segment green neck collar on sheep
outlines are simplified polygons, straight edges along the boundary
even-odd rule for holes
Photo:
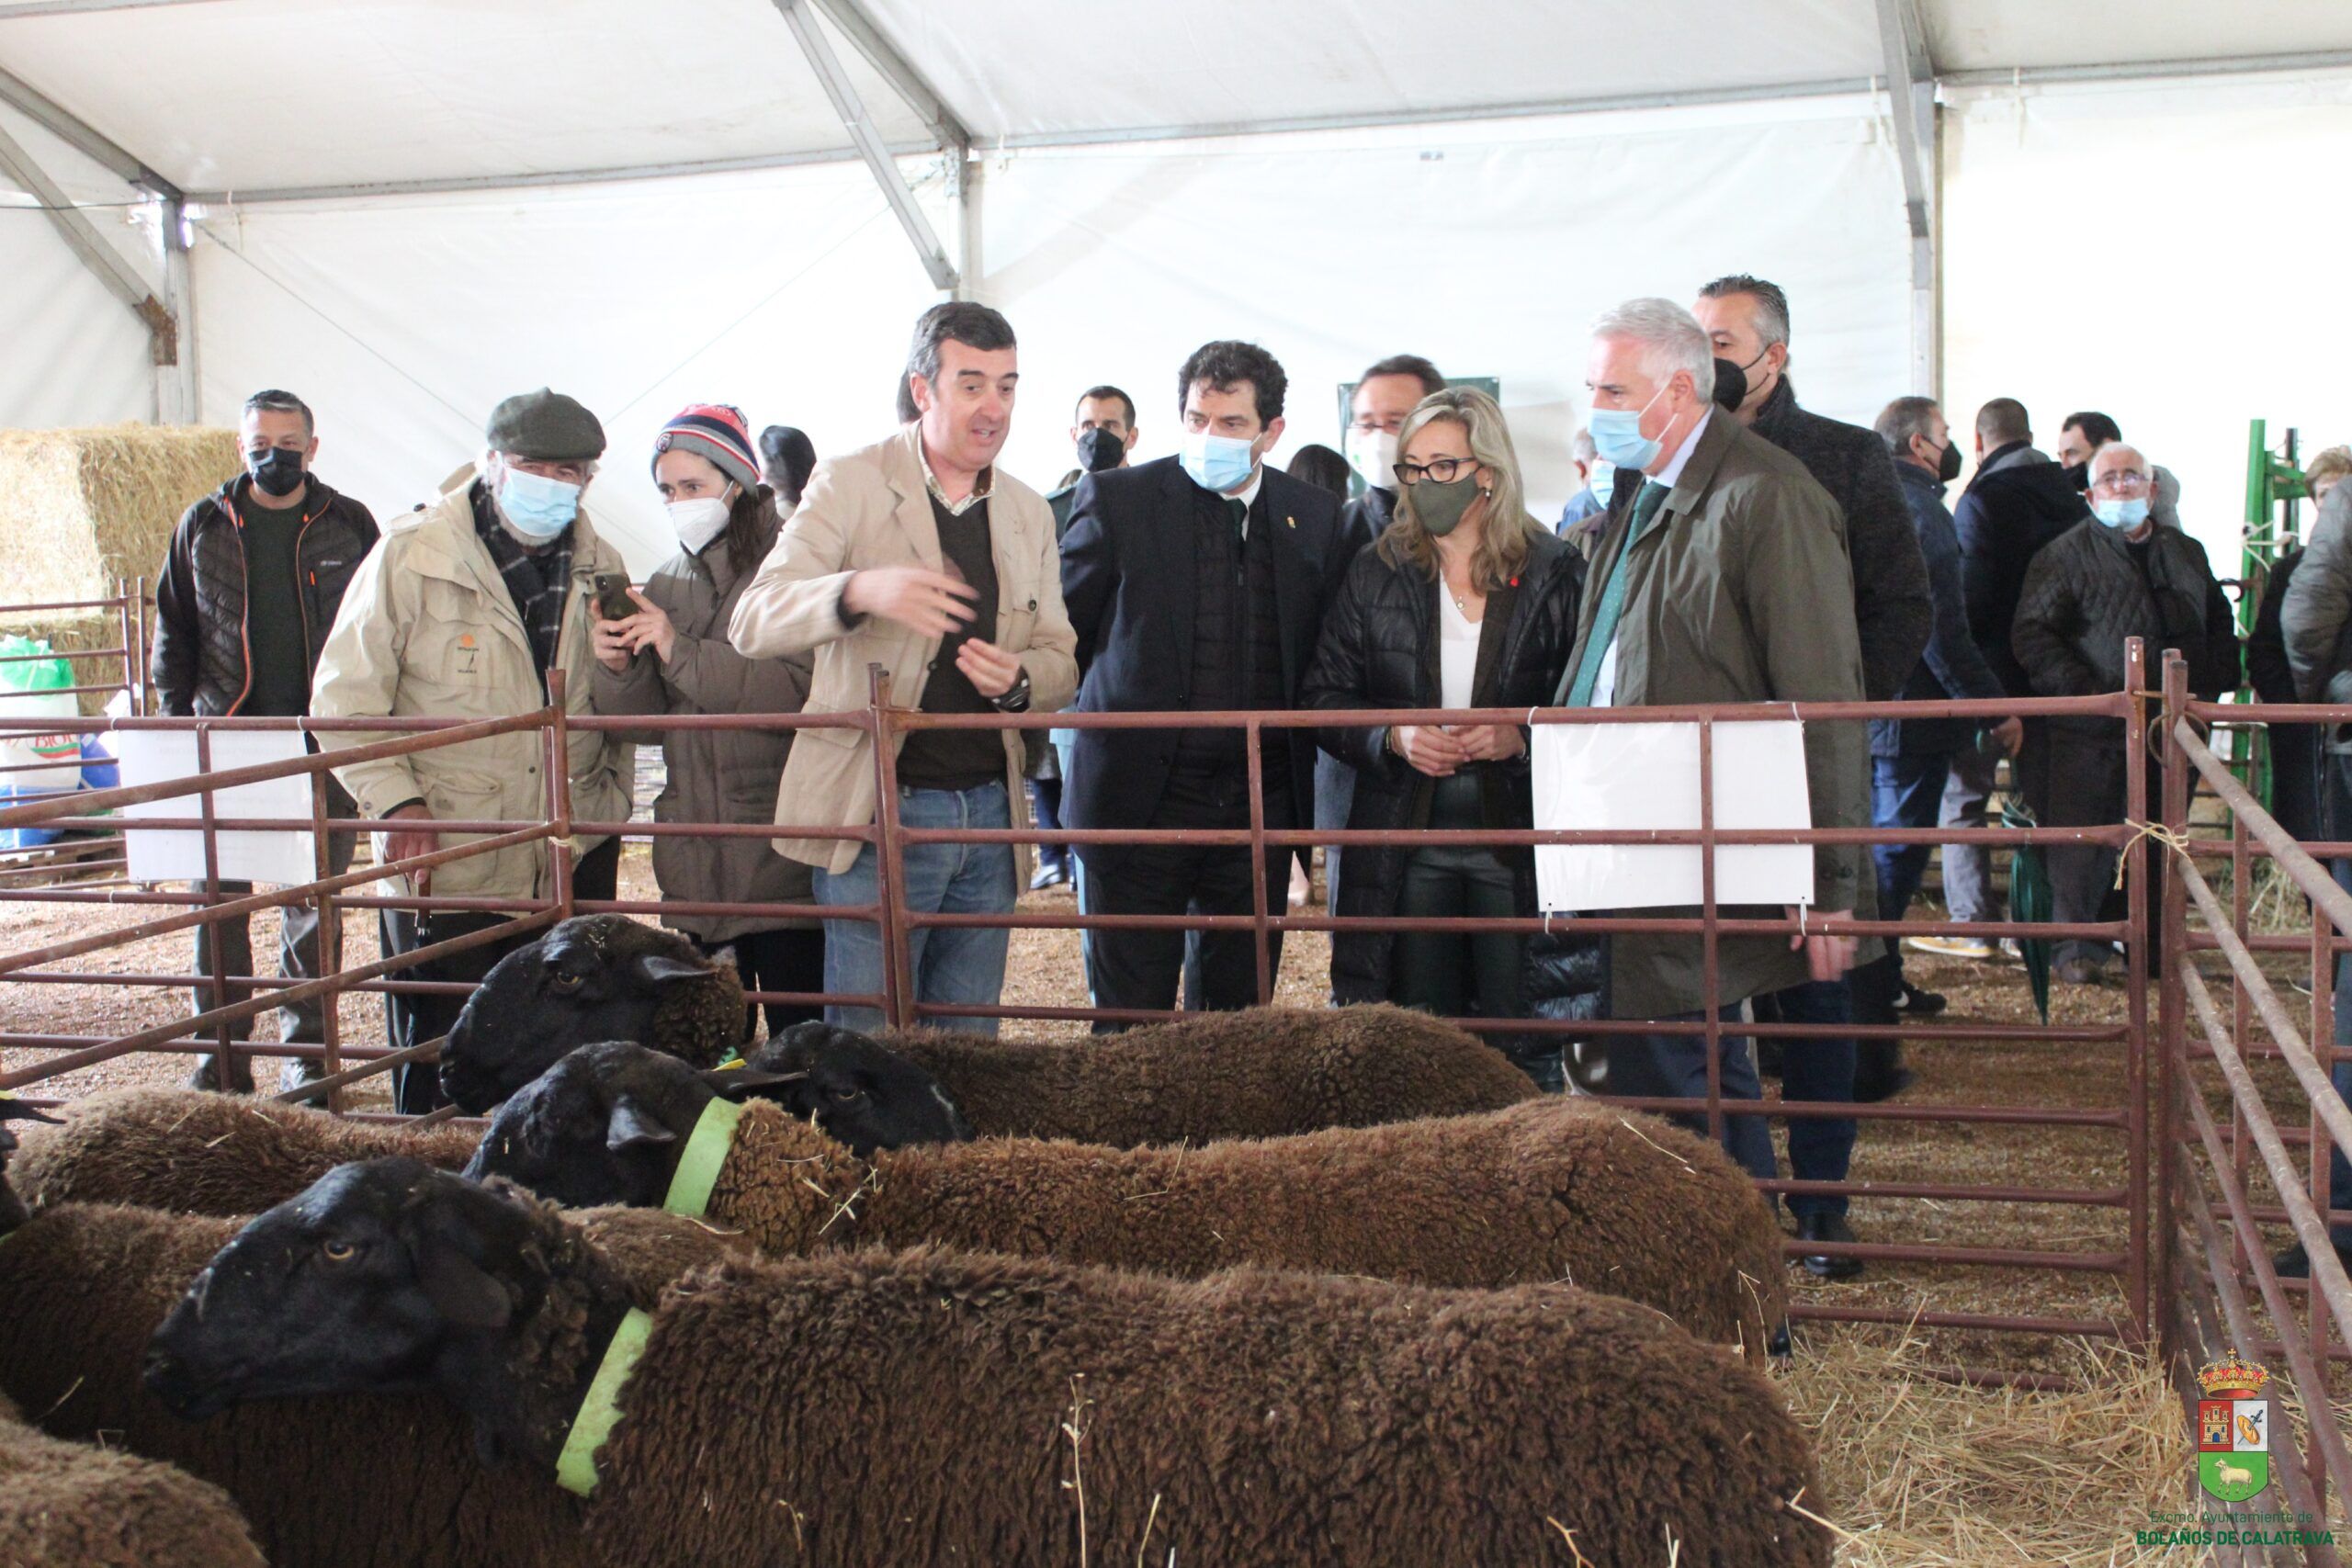
[[[744,1107],[718,1097],[707,1102],[678,1158],[662,1206],[668,1213],[699,1219],[706,1213],[721,1168],[731,1150]]]
[[[558,1484],[582,1497],[591,1496],[599,1480],[594,1461],[620,1416],[618,1400],[645,1349],[652,1320],[646,1311],[632,1308],[624,1317],[608,1346],[560,1453],[557,1464]]]

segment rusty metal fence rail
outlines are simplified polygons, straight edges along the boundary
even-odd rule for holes
[[[2301,1421],[2273,1420],[2274,1474],[2292,1510],[2324,1522],[2330,1495],[2352,1500],[2352,1457],[2331,1383],[2331,1366],[2352,1353],[2352,1285],[2331,1241],[2331,1227],[2352,1227],[2352,1212],[2330,1210],[2330,1156],[2352,1148],[2352,1114],[2329,1080],[2352,1056],[2336,1043],[2336,960],[2352,946],[2352,897],[2313,856],[2352,857],[2352,843],[2299,844],[2266,812],[2202,733],[2224,723],[2352,723],[2352,707],[2206,704],[2188,699],[2185,667],[2176,655],[2165,667],[2161,727],[2164,796],[2161,837],[2175,868],[2165,891],[2155,1231],[2157,1278],[2169,1285],[2162,1326],[2175,1378],[2193,1424],[2199,1394],[2192,1369],[2232,1349],[2255,1360],[2282,1361]],[[2303,935],[2257,936],[2248,929],[2256,867],[2267,860],[2310,907],[2310,930]],[[2256,953],[2298,952],[2308,963],[2310,1004],[2300,1024]],[[2188,798],[2200,783],[2230,811],[2228,839],[2189,836]],[[2282,1278],[2265,1242],[2266,1228],[2284,1225],[2309,1258],[2309,1279]],[[2219,953],[2230,983],[2226,1012],[2191,955]],[[2226,861],[2232,874],[2226,906],[2199,865]],[[2288,1547],[2278,1561],[2335,1562],[2325,1546]],[[2270,1102],[2282,1095],[2301,1099],[2301,1126],[2289,1125]],[[2266,1093],[2254,1064],[2281,1063],[2287,1077]]]

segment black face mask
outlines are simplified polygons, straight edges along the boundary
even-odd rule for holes
[[[1726,412],[1736,412],[1746,399],[1748,385],[1744,369],[1734,362],[1717,356],[1713,361],[1715,378],[1713,401]]]
[[[249,457],[248,466],[256,486],[268,495],[278,497],[291,495],[302,486],[305,473],[303,455],[299,450],[275,447]]]
[[[1948,438],[1944,444],[1935,470],[1939,482],[1949,484],[1957,479],[1962,466],[1962,460],[1956,443]]]
[[[1123,437],[1113,430],[1099,426],[1083,432],[1077,442],[1077,452],[1080,467],[1088,473],[1101,472],[1118,467],[1125,457],[1126,449]]]
[[[2089,480],[2088,471],[2089,464],[2087,459],[2081,463],[2066,466],[2061,470],[2069,483],[2076,491],[2087,491]]]

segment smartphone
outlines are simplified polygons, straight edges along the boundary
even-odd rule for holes
[[[593,580],[596,604],[600,618],[609,621],[621,620],[638,613],[639,607],[628,592],[629,583],[626,575],[614,573],[597,573]]]

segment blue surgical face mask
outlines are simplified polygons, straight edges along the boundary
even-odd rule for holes
[[[552,540],[569,527],[576,516],[582,487],[505,466],[496,491],[500,513],[514,531],[526,538],[541,542]]]
[[[1587,477],[1587,484],[1595,501],[1605,509],[1609,505],[1613,495],[1615,466],[1606,460],[1596,457],[1589,466]]]
[[[1662,451],[1661,442],[1640,434],[1640,419],[1667,389],[1663,386],[1641,410],[1592,410],[1587,423],[1599,457],[1619,468],[1643,471]]]
[[[1181,446],[1180,461],[1185,472],[1196,484],[1221,494],[1244,485],[1255,465],[1251,441],[1199,432],[1187,432]]]
[[[2149,502],[2144,498],[2106,498],[2094,501],[2093,511],[2098,520],[2107,526],[2126,532],[2136,529],[2149,515]]]

